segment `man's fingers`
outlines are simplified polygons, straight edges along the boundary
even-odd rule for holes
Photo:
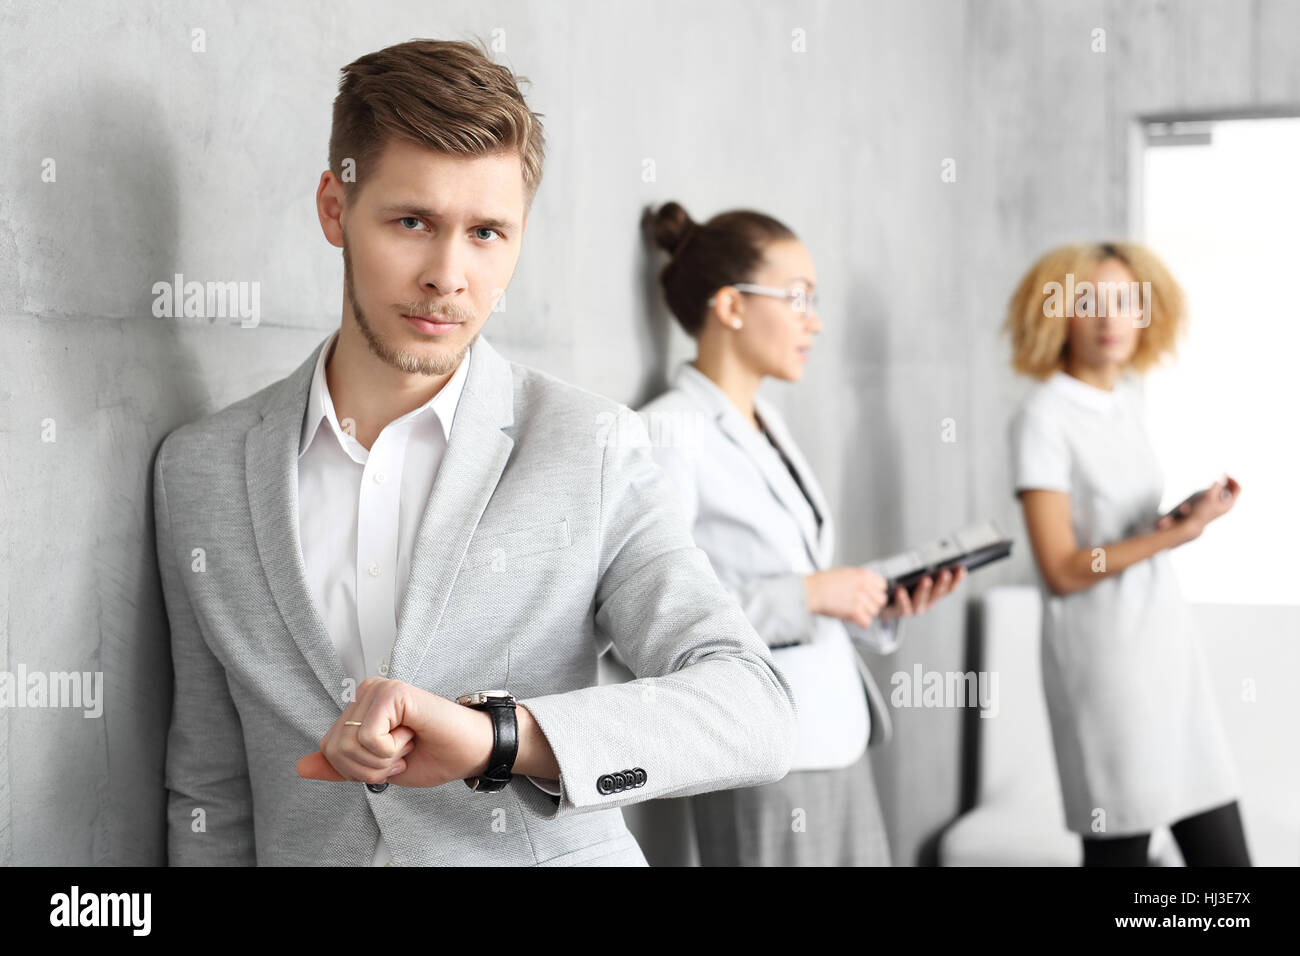
[[[297,763],[297,772],[301,778],[331,781],[343,781],[347,779],[336,771],[326,758],[322,752],[318,751],[301,758]]]
[[[320,750],[301,759],[297,765],[299,776],[328,781],[360,781],[375,782],[392,770],[402,774],[407,768],[404,757],[415,749],[415,730],[402,725],[389,730],[393,718],[390,695],[384,693],[393,682],[369,677],[359,685],[354,697],[320,742]]]
[[[338,749],[339,756],[355,765],[360,769],[369,770],[384,769],[390,766],[396,755],[386,756],[378,755],[366,749],[358,743],[350,743],[344,742]]]
[[[361,721],[361,725],[356,728],[356,746],[345,748],[345,752],[354,759],[371,767],[386,767],[401,749],[402,745],[415,734],[410,728],[393,727],[394,709],[392,705],[393,698],[391,689],[397,682],[387,682],[387,686],[382,690],[376,688],[366,695],[364,702],[353,719]]]
[[[367,695],[369,681],[364,681],[356,690],[352,698],[345,706],[340,718],[335,721],[319,742],[318,746],[321,751],[326,753],[330,751],[331,741],[341,738],[340,731],[346,730],[351,731],[350,727],[344,726],[343,722],[349,720],[359,720],[360,703]]]
[[[369,771],[388,769],[398,749],[392,743],[382,716],[383,705],[376,702],[379,695],[375,690],[379,679],[369,678],[358,686],[356,697],[335,722],[328,737],[329,745],[321,748],[328,760],[352,777],[359,778]],[[376,715],[380,718],[379,728],[373,727]],[[349,721],[360,722],[353,725]]]
[[[401,744],[386,728],[386,721],[377,727],[371,727],[366,725],[372,718],[362,716],[363,725],[358,727],[344,726],[338,750],[344,757],[363,767],[370,769],[386,769],[400,752]],[[407,728],[400,741],[404,742],[412,732]]]
[[[322,780],[379,783],[387,779],[387,775],[395,765],[405,765],[405,761],[399,758],[383,761],[378,765],[366,765],[342,753],[327,757],[323,755],[325,766],[323,767],[313,759],[307,766],[313,778]]]
[[[404,725],[400,725],[392,731],[391,735],[396,746],[398,755],[403,756],[408,753],[414,748],[415,732],[410,728]]]

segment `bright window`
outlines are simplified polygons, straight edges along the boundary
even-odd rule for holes
[[[1173,364],[1149,374],[1146,392],[1152,442],[1164,468],[1166,508],[1226,471],[1242,483],[1242,496],[1230,514],[1209,527],[1201,538],[1170,553],[1185,596],[1193,602],[1240,604],[1300,604],[1296,549],[1300,522],[1300,427],[1300,300],[1291,284],[1300,280],[1300,118],[1149,124],[1143,154],[1142,215],[1145,242],[1165,261],[1188,295],[1190,327]]]

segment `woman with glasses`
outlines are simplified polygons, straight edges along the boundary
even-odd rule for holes
[[[899,618],[923,611],[964,580],[965,570],[924,579],[912,596],[900,587],[891,598],[881,575],[862,567],[832,567],[834,525],[822,491],[776,409],[756,395],[763,378],[800,381],[821,322],[816,307],[816,275],[810,255],[788,227],[756,211],[727,211],[699,225],[674,201],[645,217],[654,242],[672,257],[659,275],[668,306],[680,324],[697,342],[697,356],[677,370],[670,389],[641,409],[657,458],[677,487],[697,545],[707,553],[721,582],[735,595],[795,694],[799,729],[792,771],[775,784],[697,795],[690,800],[702,865],[890,865],[890,855],[866,747],[889,735],[888,710],[853,642],[883,654],[897,647]]]

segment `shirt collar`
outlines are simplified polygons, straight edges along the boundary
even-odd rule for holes
[[[734,406],[721,388],[691,363],[687,361],[682,363],[673,379],[673,386],[696,395],[706,403],[715,415],[721,415]]]
[[[1113,410],[1120,401],[1123,389],[1127,387],[1127,383],[1124,379],[1116,380],[1113,390],[1107,391],[1087,383],[1061,370],[1056,370],[1048,380],[1048,385],[1062,395],[1091,410],[1104,412]]]
[[[336,331],[319,355],[314,372],[300,439],[299,458],[304,454],[318,432],[322,420],[326,420],[342,446],[347,450],[349,442],[360,445],[352,436],[344,432],[338,421],[334,405],[326,381],[325,368],[340,334]],[[464,386],[473,352],[471,347],[456,370],[440,390],[424,404],[393,421],[390,425],[408,422],[431,411],[437,418],[442,428],[445,439],[449,440],[454,418]]]

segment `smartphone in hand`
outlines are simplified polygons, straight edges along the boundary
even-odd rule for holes
[[[1209,493],[1209,489],[1203,489],[1189,496],[1161,517],[1167,517],[1174,521],[1180,521],[1190,514],[1197,503]],[[1220,500],[1229,500],[1233,494],[1231,486],[1225,484],[1220,491]]]

